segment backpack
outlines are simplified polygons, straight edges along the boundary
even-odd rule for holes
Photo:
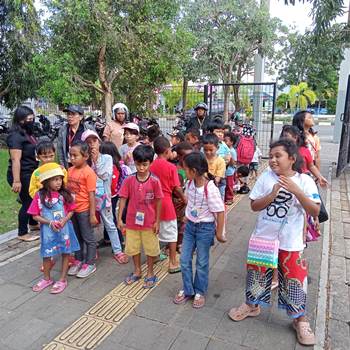
[[[237,150],[237,162],[241,164],[248,165],[250,164],[253,158],[255,150],[255,141],[253,137],[251,136],[247,136],[241,135],[239,138],[236,150]]]

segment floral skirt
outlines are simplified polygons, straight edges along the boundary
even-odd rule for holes
[[[287,314],[292,318],[297,318],[305,314],[305,309],[307,290],[307,268],[306,261],[302,256],[303,252],[292,252],[279,250],[278,277],[278,307],[286,310]],[[271,286],[273,275],[273,269],[252,265],[247,265],[246,294],[246,304],[258,304],[264,306],[269,306],[271,302]]]

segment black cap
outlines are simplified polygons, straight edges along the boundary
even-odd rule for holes
[[[82,107],[81,106],[72,104],[73,105],[68,105],[68,107],[63,110],[63,112],[67,112],[78,113],[82,115],[84,114],[84,111]]]
[[[181,131],[177,130],[174,130],[170,133],[168,133],[166,134],[172,137],[177,137],[181,142],[185,140],[185,136]]]

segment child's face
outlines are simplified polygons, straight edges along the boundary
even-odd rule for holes
[[[304,126],[308,128],[310,128],[314,126],[314,119],[312,114],[310,113],[306,113],[304,122]]]
[[[230,138],[231,137],[224,137],[224,141],[229,148],[232,148],[233,147],[233,143]]]
[[[81,152],[80,148],[76,146],[72,146],[70,150],[70,160],[73,166],[77,167],[77,168],[81,167],[86,164],[87,161],[89,156],[87,155],[84,156]]]
[[[90,151],[95,150],[95,151],[99,151],[100,143],[99,139],[96,137],[90,137],[86,139],[86,143],[88,144]]]
[[[185,156],[193,152],[192,150],[182,150],[181,154],[178,154],[179,163],[182,167],[183,165],[183,160]]]
[[[59,191],[61,189],[62,185],[62,176],[56,176],[54,177],[49,179],[49,187],[51,191]]]
[[[215,129],[213,130],[213,134],[214,134],[218,137],[220,141],[223,141],[224,137],[224,129]]]
[[[296,161],[294,157],[290,157],[286,151],[283,146],[279,146],[275,147],[270,150],[269,159],[269,165],[272,171],[276,173],[278,175],[287,175],[290,170],[292,170],[292,167],[295,162]]]
[[[196,171],[193,169],[191,169],[184,164],[184,168],[186,175],[186,176],[188,180],[192,180],[194,179],[196,175]]]
[[[192,145],[196,144],[199,140],[198,137],[197,137],[191,133],[187,133],[189,134],[186,134],[185,139],[185,141],[189,142]]]
[[[178,144],[180,141],[176,136],[171,136],[170,141],[170,142],[173,146]]]
[[[283,132],[282,136],[291,140],[295,142],[296,144],[298,140],[297,137],[288,132]]]
[[[141,162],[135,161],[136,171],[137,169],[137,174],[142,175],[144,175],[148,173],[149,172],[150,164],[151,164],[150,161]]]
[[[37,157],[41,163],[42,164],[50,163],[55,161],[55,154],[54,150],[50,150],[46,152],[41,154],[38,154]]]
[[[216,153],[218,148],[213,144],[206,144],[203,146],[205,155],[208,160],[212,159],[216,157]]]
[[[128,145],[133,145],[137,142],[138,138],[138,135],[136,135],[130,132],[129,130],[125,129],[124,136],[125,139]]]

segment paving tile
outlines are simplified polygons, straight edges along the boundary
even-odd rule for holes
[[[330,319],[329,322],[328,333],[330,340],[331,349],[342,350],[348,350],[350,347],[350,339],[349,326],[347,323],[332,319]]]
[[[209,338],[191,331],[182,330],[178,336],[175,341],[169,349],[174,350],[182,350],[186,349],[195,350],[202,350],[206,349],[210,339]]]
[[[245,346],[242,346],[237,344],[227,343],[217,339],[211,339],[208,344],[206,350],[251,350],[253,349]]]

